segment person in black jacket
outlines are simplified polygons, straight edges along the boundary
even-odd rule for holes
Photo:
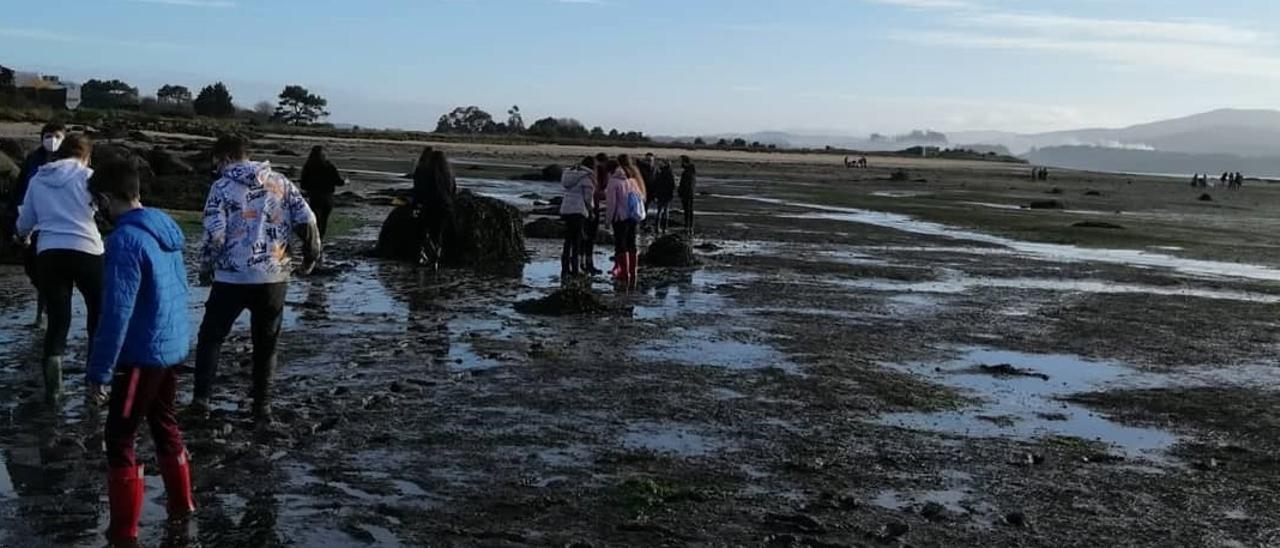
[[[457,183],[447,157],[442,151],[428,149],[423,152],[414,173],[413,200],[418,212],[423,238],[423,250],[421,260],[424,266],[438,267],[444,252],[444,243],[447,235],[453,228],[454,202],[457,192]]]
[[[300,179],[301,187],[307,194],[308,201],[317,219],[319,233],[323,242],[327,232],[327,227],[334,205],[333,197],[337,187],[345,185],[346,181],[332,162],[328,160],[324,147],[316,145],[312,149],[310,155],[302,170]]]
[[[682,207],[684,214],[684,221],[686,232],[692,233],[694,228],[694,200],[697,181],[696,168],[691,159],[687,156],[681,156],[682,172],[679,184],[678,193],[682,203]]]
[[[660,233],[665,233],[669,226],[669,218],[670,206],[676,192],[676,182],[673,169],[668,161],[664,160],[659,162],[654,184],[651,188],[651,196],[657,210],[656,227]]]

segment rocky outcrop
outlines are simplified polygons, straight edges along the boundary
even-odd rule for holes
[[[458,268],[467,268],[517,274],[521,271],[526,260],[522,215],[518,209],[499,200],[481,196],[462,190],[455,199],[454,229],[445,234],[443,265]],[[422,238],[421,226],[412,206],[402,205],[392,210],[383,225],[374,254],[382,258],[412,262],[418,261]]]
[[[697,266],[698,262],[693,252],[692,241],[688,235],[681,233],[665,235],[653,242],[641,257],[641,261],[648,266],[679,268]]]

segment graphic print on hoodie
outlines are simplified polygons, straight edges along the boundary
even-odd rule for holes
[[[202,251],[202,267],[214,271],[214,281],[233,284],[267,284],[288,281],[291,269],[291,258],[288,251],[293,226],[315,223],[315,217],[298,188],[284,176],[272,170],[269,163],[241,162],[225,167],[220,179],[212,185],[204,213],[204,241]]]

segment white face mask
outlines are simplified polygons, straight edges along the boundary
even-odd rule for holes
[[[63,142],[63,137],[55,135],[46,135],[42,141],[42,146],[46,151],[51,153],[56,152]]]

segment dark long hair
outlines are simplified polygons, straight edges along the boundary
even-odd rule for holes
[[[307,160],[304,165],[302,171],[302,177],[306,178],[308,173],[319,174],[324,167],[327,161],[327,157],[324,148],[319,145],[315,145],[311,150]]]
[[[451,166],[444,152],[432,149],[428,147],[421,155],[415,174],[415,180],[423,176],[438,189],[444,190],[450,197],[457,194],[457,183]]]

